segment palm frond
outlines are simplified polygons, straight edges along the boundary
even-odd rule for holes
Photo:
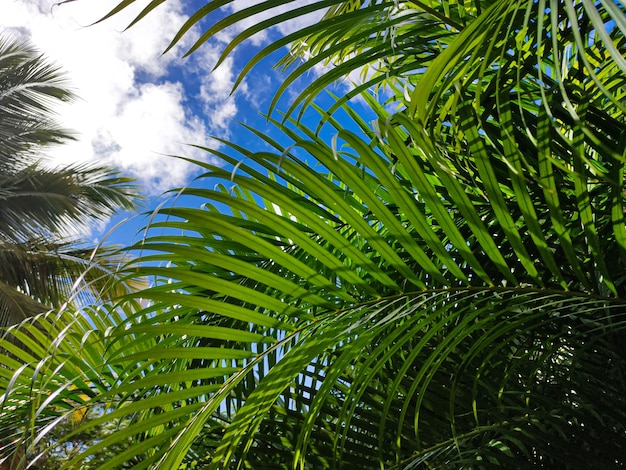
[[[120,283],[120,276],[116,274],[119,268],[128,262],[126,254],[111,246],[95,248],[86,248],[73,243],[49,240],[29,240],[23,243],[0,244],[0,265],[3,266],[2,273],[3,286],[0,298],[3,303],[0,309],[4,317],[0,324],[4,326],[14,325],[37,313],[42,313],[52,308],[59,308],[68,303],[85,306],[106,300],[116,299],[141,286],[138,281],[130,280]]]
[[[58,336],[58,348],[69,348],[79,336],[85,356],[67,353],[67,361],[78,369],[52,376],[42,365],[60,358],[29,338],[48,328],[45,315],[9,331],[30,344],[30,353],[11,347],[16,372],[4,373],[5,401],[37,431],[16,436],[37,455],[37,435],[45,431],[38,418],[70,403],[64,395],[76,374],[87,374],[84,390],[103,414],[75,431],[125,419],[119,431],[83,449],[66,467],[87,466],[107,447],[116,450],[96,468],[245,468],[457,468],[495,465],[516,467],[624,466],[624,402],[625,268],[623,75],[623,8],[616,3],[500,2],[318,2],[311,8],[298,4],[262,26],[294,18],[321,5],[332,8],[315,30],[306,28],[288,39],[310,41],[297,50],[312,51],[309,67],[328,59],[338,67],[302,95],[300,102],[310,101],[306,123],[287,115],[267,118],[279,137],[249,128],[263,150],[257,151],[224,141],[222,150],[207,149],[224,164],[198,163],[205,171],[194,185],[176,192],[187,204],[159,209],[143,241],[132,248],[139,263],[128,265],[125,276],[150,278],[153,283],[103,318],[94,312]],[[310,100],[333,79],[381,59],[387,51],[390,63],[369,77],[372,84],[387,83],[406,110],[393,114],[369,95],[362,95],[376,119],[371,125],[342,97],[326,112]],[[27,393],[13,384],[33,384],[33,377],[59,391],[33,414],[26,411]],[[267,1],[215,23],[197,43],[264,8],[289,3]],[[181,33],[230,1],[209,2],[182,28]],[[138,21],[162,2],[153,0],[139,16]],[[112,13],[132,3],[125,0]]]
[[[78,301],[76,293],[83,292],[83,304],[94,303],[100,294],[106,299],[127,292],[130,285],[115,285],[117,267],[124,263],[122,254],[116,253],[113,247],[97,249],[85,246],[77,237],[77,231],[83,230],[99,220],[106,220],[120,209],[132,209],[137,198],[131,179],[119,176],[118,172],[103,167],[74,165],[59,169],[49,169],[36,164],[1,173],[0,178],[0,251],[1,279],[5,288],[2,295],[3,314],[7,320],[11,318],[15,321],[1,325],[15,324],[38,303],[40,313],[69,301]],[[25,301],[24,305],[15,302],[25,296],[31,296],[36,302]],[[77,290],[76,283],[81,283],[87,289]],[[9,295],[6,288],[15,290]]]
[[[29,44],[6,37],[0,37],[0,140],[2,144],[0,151],[0,161],[5,168],[10,168],[19,163],[23,155],[32,152],[35,147],[59,143],[72,139],[72,134],[58,125],[52,118],[51,105],[56,102],[72,100],[73,95],[64,76],[57,67],[49,63]]]
[[[56,233],[75,236],[76,226],[88,226],[96,221],[106,220],[118,209],[133,210],[136,198],[136,187],[132,185],[133,179],[119,176],[119,172],[105,167],[81,164],[51,169],[37,163],[0,174],[0,237],[5,240],[18,243]]]
[[[0,402],[0,435],[2,442],[0,461],[7,462],[13,460],[12,466],[36,466],[45,455],[47,438],[61,422],[74,422],[75,430],[89,409],[98,415],[114,404],[93,399],[96,395],[109,389],[115,381],[117,372],[113,367],[103,365],[102,358],[107,354],[116,350],[115,344],[108,346],[101,341],[105,331],[112,326],[121,324],[130,311],[104,306],[79,312],[69,306],[57,313],[49,312],[31,316],[19,324],[4,329],[0,344],[3,354],[3,362],[0,372],[2,379]],[[53,441],[55,445],[62,445],[63,439]]]
[[[190,17],[173,39],[169,49],[199,24],[209,25],[187,54],[192,53],[221,31],[273,8],[276,14],[243,30],[225,48],[217,66],[239,45],[261,30],[266,30],[318,10],[327,11],[320,21],[277,40],[262,49],[246,64],[236,82],[235,88],[253,67],[271,54],[290,44],[292,49],[278,64],[292,70],[273,100],[270,110],[274,108],[283,92],[299,77],[323,63],[329,69],[309,85],[289,107],[288,116],[302,103],[309,104],[331,83],[358,73],[364,78],[354,93],[348,93],[337,105],[373,86],[396,90],[395,99],[405,101],[405,95],[411,95],[410,108],[425,120],[429,102],[439,107],[439,97],[450,89],[459,77],[473,89],[478,101],[490,78],[507,69],[506,62],[514,63],[512,70],[523,68],[530,75],[516,85],[520,93],[528,87],[546,84],[562,97],[566,110],[576,118],[576,112],[570,104],[570,96],[581,88],[578,76],[590,82],[598,100],[608,100],[620,113],[624,113],[622,79],[626,69],[623,34],[625,29],[623,5],[618,3],[578,1],[568,5],[557,0],[528,1],[513,3],[502,0],[494,2],[386,1],[356,2],[324,0],[303,5],[297,2],[270,0],[223,17],[217,14],[220,8],[237,3],[231,0],[209,2]],[[143,19],[164,1],[151,1],[128,27]],[[118,13],[135,1],[123,1],[102,19]]]
[[[561,429],[560,445],[584,440],[584,425],[601,443],[609,435],[622,446],[617,421],[606,428],[592,410],[604,405],[590,401],[589,415],[570,392],[592,397],[585,367],[596,367],[591,359],[581,366],[572,357],[605,354],[620,372],[622,363],[612,346],[623,334],[622,284],[613,282],[613,292],[592,256],[572,266],[559,242],[566,235],[576,253],[589,248],[579,214],[584,208],[576,196],[559,198],[562,213],[575,214],[565,221],[536,215],[550,212],[538,159],[526,158],[523,166],[484,156],[489,141],[475,131],[478,122],[462,110],[459,136],[474,139],[463,156],[437,150],[416,122],[401,116],[388,117],[381,108],[380,133],[358,134],[345,128],[363,125],[356,114],[354,125],[339,128],[335,148],[304,124],[272,122],[295,143],[284,146],[257,132],[276,151],[254,153],[232,144],[239,157],[215,151],[232,169],[202,163],[207,172],[198,180],[224,181],[214,189],[188,188],[181,193],[198,199],[200,208],[164,208],[150,229],[158,232],[137,246],[144,264],[128,275],[154,278],[154,286],[135,295],[151,301],[108,334],[117,351],[106,356],[106,365],[120,371],[116,385],[101,397],[136,409],[128,427],[89,449],[70,463],[76,465],[104,447],[137,438],[146,445],[129,448],[102,469],[135,459],[173,469],[198,452],[195,439],[209,429],[214,443],[205,457],[217,467],[257,462],[255,454],[283,464],[341,466],[361,458],[368,465],[412,465],[425,460],[442,467],[458,458],[477,459],[495,455],[518,462],[561,461],[563,449],[552,452],[533,438]],[[576,194],[580,172],[552,170],[558,196]],[[605,253],[613,253],[620,246],[610,223],[595,225]],[[583,167],[605,190],[612,193],[612,181],[591,165]],[[590,207],[599,222],[605,206],[595,202]],[[216,430],[216,421],[231,422],[222,435]],[[618,407],[618,392],[605,398]],[[115,419],[128,411],[121,408],[109,417]],[[512,184],[521,175],[525,185]],[[581,378],[571,378],[579,366]],[[623,263],[606,257],[604,263]],[[555,396],[543,392],[554,387]]]

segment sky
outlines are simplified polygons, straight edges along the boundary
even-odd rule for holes
[[[118,4],[117,0],[75,0],[55,5],[58,0],[3,0],[0,33],[27,39],[65,72],[71,86],[78,98],[72,103],[58,107],[59,122],[75,132],[77,140],[50,150],[49,157],[60,164],[91,161],[116,167],[125,175],[137,178],[147,199],[146,208],[154,207],[163,191],[188,184],[198,170],[195,166],[170,156],[179,155],[207,161],[213,157],[189,144],[219,148],[221,144],[212,137],[229,139],[240,134],[236,122],[241,121],[259,127],[266,125],[259,113],[266,111],[273,92],[280,80],[279,72],[270,69],[267,64],[260,66],[230,95],[237,72],[254,51],[277,36],[318,20],[320,13],[297,19],[276,30],[257,35],[227,58],[217,70],[212,71],[222,49],[236,33],[260,20],[256,17],[220,34],[186,59],[182,57],[200,32],[194,30],[166,54],[162,54],[180,27],[197,6],[188,1],[168,0],[131,29],[124,29],[148,1],[138,1],[122,13],[95,25],[96,21]],[[258,3],[253,0],[238,0],[224,11],[228,13]],[[109,227],[91,227],[88,236],[97,241]]]

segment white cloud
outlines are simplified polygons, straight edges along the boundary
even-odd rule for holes
[[[91,104],[84,102],[70,106],[66,117],[70,127],[74,128],[83,127],[87,129],[82,135],[69,158],[63,158],[62,153],[66,146],[60,148],[56,158],[68,162],[76,159],[76,154],[95,156],[101,161],[107,162],[142,181],[152,195],[185,184],[193,167],[188,163],[168,156],[184,154],[188,156],[193,153],[186,143],[202,143],[205,139],[204,124],[197,118],[189,117],[185,109],[182,85],[166,82],[158,85],[147,83],[133,87],[125,95],[121,95],[114,112],[109,112],[102,116],[93,117],[95,122],[83,122],[84,117],[89,115]],[[102,109],[107,106],[103,102]]]
[[[49,58],[62,67],[80,99],[76,102],[60,108],[60,121],[78,133],[79,141],[56,148],[52,153],[55,160],[65,163],[90,160],[113,165],[139,178],[147,193],[153,195],[186,182],[193,167],[185,162],[163,155],[174,154],[203,158],[206,154],[191,150],[185,143],[208,145],[204,121],[190,112],[185,89],[181,83],[166,80],[170,67],[180,61],[181,49],[189,45],[190,37],[169,54],[161,54],[185,19],[179,1],[169,1],[127,31],[121,32],[140,9],[136,8],[97,25],[89,26],[117,4],[117,0],[78,0],[53,7],[56,0],[12,0],[9,5],[3,5],[0,27],[26,37]],[[216,104],[217,112],[233,114],[232,104],[226,103],[223,110]]]
[[[210,75],[204,74],[200,71],[198,80],[200,84],[199,95],[210,131],[219,135],[228,135],[228,130],[238,110],[235,100],[235,96],[231,94],[235,78],[235,74],[232,55],[223,61],[218,68],[212,71]],[[198,62],[211,69],[216,63],[222,48],[210,44],[206,44],[197,52]],[[247,86],[244,81],[238,88],[238,94],[247,97]]]

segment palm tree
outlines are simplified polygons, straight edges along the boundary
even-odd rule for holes
[[[71,134],[54,122],[52,107],[59,102],[70,100],[72,95],[60,71],[28,44],[4,37],[0,41],[0,326],[12,325],[71,300],[74,282],[81,278],[89,287],[86,292],[100,294],[113,284],[115,266],[121,259],[110,247],[97,251],[79,242],[76,231],[94,221],[105,220],[116,211],[133,209],[136,198],[131,180],[106,167],[85,164],[55,167],[44,161],[43,154],[50,145],[59,144],[72,138]],[[119,284],[113,291],[120,292],[123,286]],[[92,303],[95,298],[87,296]]]
[[[281,63],[290,71],[279,94],[314,65],[326,62],[330,70],[305,89],[283,117],[267,116],[279,138],[248,128],[264,146],[257,152],[226,141],[226,151],[205,149],[224,161],[224,166],[197,163],[206,170],[196,186],[181,191],[199,204],[161,209],[142,243],[138,263],[128,267],[127,276],[152,276],[154,284],[136,295],[142,301],[99,308],[64,332],[47,316],[37,323],[39,330],[60,338],[51,349],[28,324],[10,331],[31,344],[32,354],[24,354],[3,373],[3,422],[25,423],[15,434],[36,456],[37,442],[66,415],[84,407],[101,410],[101,415],[65,437],[124,419],[119,431],[84,448],[66,468],[348,468],[532,468],[613,468],[625,465],[626,428],[624,340],[626,241],[624,218],[625,104],[626,76],[623,2],[504,1],[319,1],[309,5],[269,0],[215,22],[191,51],[226,27],[276,5],[284,9],[239,34],[224,54],[258,31],[317,9],[327,10],[322,20],[271,44],[252,59],[244,71],[288,43],[292,51]],[[315,100],[333,81],[362,70],[366,80],[323,110]],[[209,2],[182,27],[180,34],[230,1]],[[372,122],[348,98],[358,95],[366,101]],[[376,86],[389,101],[380,102],[366,90]],[[140,20],[161,2],[154,1],[139,15]],[[104,449],[112,449],[107,459],[95,458]]]

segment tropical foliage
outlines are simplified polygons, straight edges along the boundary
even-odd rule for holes
[[[94,442],[65,464],[67,468],[475,468],[617,468],[626,465],[625,338],[626,229],[624,223],[624,194],[626,61],[624,2],[607,1],[321,1],[308,4],[269,0],[211,22],[211,15],[230,1],[210,1],[181,28],[181,36],[202,19],[210,24],[192,51],[229,26],[276,5],[276,13],[239,34],[223,54],[259,31],[318,9],[326,11],[323,19],[268,46],[252,59],[243,72],[289,43],[292,50],[281,62],[288,74],[279,93],[291,90],[296,78],[322,63],[328,70],[303,90],[285,115],[267,117],[276,134],[247,129],[263,144],[259,152],[228,141],[222,150],[205,149],[223,161],[221,166],[199,163],[205,170],[195,186],[178,191],[197,203],[160,209],[137,251],[138,263],[127,268],[127,276],[151,276],[153,285],[116,306],[94,308],[70,325],[51,314],[10,331],[31,349],[29,353],[13,348],[3,370],[3,424],[23,423],[5,444],[6,456],[20,443],[33,459],[55,424],[85,408],[101,413],[77,428],[75,434],[109,422],[120,430]],[[320,108],[315,99],[337,79],[361,73],[365,83],[338,97],[329,110]],[[154,0],[137,19],[143,18],[162,2]],[[133,2],[123,1],[113,14]]]
[[[45,161],[45,152],[51,145],[62,143],[72,138],[71,134],[54,122],[54,104],[72,99],[72,94],[59,69],[51,64],[28,44],[5,37],[0,39],[0,326],[13,325],[71,300],[74,284],[80,280],[88,287],[83,291],[91,303],[108,289],[118,294],[125,289],[121,283],[114,287],[115,270],[122,258],[109,248],[98,251],[81,243],[77,237],[80,231],[95,221],[107,220],[115,211],[133,209],[136,198],[131,180],[106,167],[89,165],[75,165],[56,167]]]

